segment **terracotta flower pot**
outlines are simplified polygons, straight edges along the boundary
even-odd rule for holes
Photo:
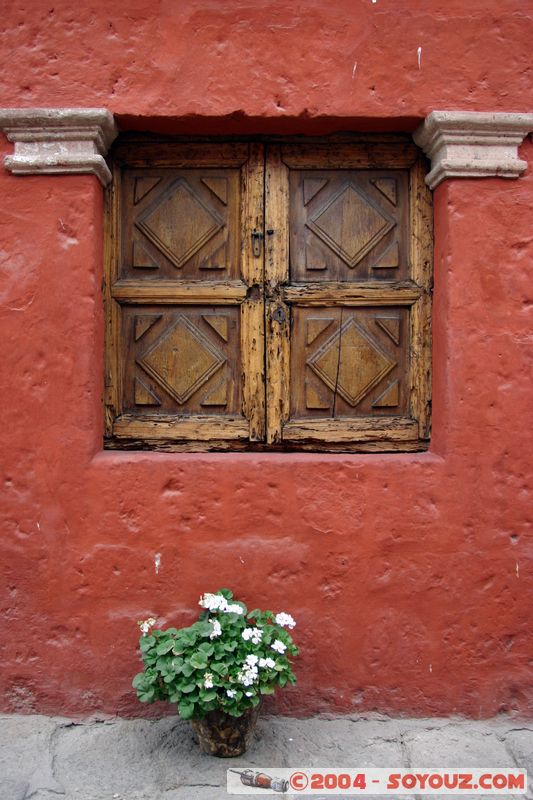
[[[243,754],[249,746],[252,740],[260,708],[260,705],[248,709],[241,717],[234,717],[221,711],[212,711],[207,713],[205,717],[190,721],[201,749],[205,753],[222,758],[239,756]]]

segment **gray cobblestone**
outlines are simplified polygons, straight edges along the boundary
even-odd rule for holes
[[[226,796],[226,771],[228,767],[403,767],[449,766],[458,767],[521,767],[533,772],[533,724],[504,718],[480,722],[454,719],[391,719],[376,715],[365,717],[318,717],[302,720],[276,717],[260,719],[253,744],[245,757],[229,760],[211,758],[200,752],[188,724],[172,716],[158,721],[111,719],[81,722],[40,716],[0,715],[0,800],[223,800]],[[528,797],[533,799],[531,786]]]

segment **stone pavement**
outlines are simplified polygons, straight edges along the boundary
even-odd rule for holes
[[[226,792],[226,768],[231,767],[428,767],[518,767],[528,769],[530,782],[527,797],[533,800],[533,722],[504,717],[481,722],[458,719],[393,719],[375,715],[351,717],[316,717],[304,720],[276,717],[260,718],[254,743],[246,755],[238,759],[216,759],[200,753],[188,724],[174,717],[156,721],[111,719],[78,721],[40,716],[0,715],[0,800],[183,800],[224,800],[229,797]],[[240,797],[258,798],[257,789],[254,794]]]

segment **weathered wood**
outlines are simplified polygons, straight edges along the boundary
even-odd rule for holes
[[[280,285],[289,277],[289,236],[288,221],[289,215],[288,170],[281,161],[279,145],[272,145],[268,150],[268,155],[265,180],[265,230],[266,328],[267,429],[267,443],[281,442],[283,423],[289,412],[289,362],[290,340],[290,310],[284,302],[280,292]]]
[[[141,418],[132,414],[123,414],[116,419],[114,425],[114,434],[117,438],[140,439],[165,439],[171,438],[204,441],[215,440],[220,437],[222,432],[225,439],[248,439],[249,431],[248,422],[243,418],[237,418],[225,417],[221,420],[220,416],[197,415],[193,417],[163,416],[145,415]]]
[[[137,397],[137,385],[140,380],[152,398],[150,405],[157,406],[157,414],[195,415],[208,413],[219,414],[221,428],[226,415],[241,414],[240,359],[240,316],[238,307],[214,305],[175,305],[167,306],[157,305],[142,306],[139,314],[139,306],[125,305],[122,312],[122,334],[124,362],[123,410],[144,416],[147,411]]]
[[[109,236],[114,262],[109,272],[110,325],[115,326],[109,338],[114,355],[110,357],[110,386],[117,386],[106,432],[120,439],[171,439],[200,442],[261,438],[264,434],[264,320],[261,289],[263,279],[262,256],[256,260],[250,248],[251,225],[262,225],[263,203],[263,145],[241,143],[211,144],[180,143],[162,150],[151,145],[136,151],[136,158],[154,159],[150,167],[134,170],[126,147],[115,168],[121,179],[116,182],[118,199],[110,211],[110,224],[121,231],[117,241]],[[131,270],[145,274],[142,280],[132,276]]]
[[[432,379],[431,356],[432,333],[431,326],[431,292],[433,283],[433,239],[431,194],[425,182],[426,166],[424,159],[420,157],[412,168],[410,175],[411,260],[413,280],[425,290],[411,310],[411,363],[410,367],[411,413],[418,420],[420,439],[429,439],[431,423],[431,383]]]
[[[241,281],[179,281],[146,281],[121,280],[114,283],[111,290],[111,297],[120,303],[137,304],[148,304],[152,303],[167,304],[183,304],[212,303],[223,305],[230,305],[242,303],[246,297],[247,289],[246,284]]]
[[[339,427],[345,418],[356,417],[409,416],[409,387],[407,380],[409,357],[409,309],[401,306],[336,307],[330,306],[320,309],[295,306],[292,311],[291,350],[291,418],[311,419],[336,418]]]
[[[400,281],[409,277],[408,245],[409,170],[318,169],[318,161],[312,170],[291,169],[289,181],[290,191],[290,273],[292,282],[354,282],[382,280]]]
[[[243,205],[241,238],[242,246],[242,263],[243,277],[249,288],[247,298],[241,307],[241,313],[242,405],[242,410],[249,423],[249,441],[262,441],[265,435],[265,327],[263,285],[264,281],[264,251],[262,246],[258,257],[254,252],[251,233],[255,231],[263,235],[264,227],[264,148],[262,144],[251,144],[249,158],[243,170]]]
[[[165,451],[295,449],[340,452],[388,452],[424,450],[429,436],[431,373],[431,197],[424,183],[425,164],[406,137],[341,136],[312,142],[278,141],[265,144],[239,141],[132,141],[115,147],[115,179],[107,197],[105,305],[106,309],[106,434],[109,446],[153,448]]]
[[[336,419],[327,419],[305,420],[292,419],[284,425],[283,431],[284,439],[295,441],[302,440],[314,440],[326,442],[351,442],[355,440],[362,442],[377,442],[394,441],[399,442],[418,441],[418,425],[416,421],[402,417],[390,417],[376,418],[343,419],[341,424]]]
[[[224,167],[200,167],[192,163],[183,168],[133,169],[128,166],[122,170],[120,273],[120,279],[174,280],[234,280],[240,278],[240,239],[241,170]]]
[[[117,302],[112,298],[112,287],[118,276],[119,226],[120,171],[116,163],[113,167],[113,179],[106,189],[105,194],[104,268],[103,292],[104,300],[105,328],[105,367],[104,390],[104,429],[106,437],[112,435],[114,418],[121,411],[122,379],[120,339],[120,308]]]
[[[152,439],[148,438],[140,439],[124,439],[110,438],[105,441],[105,449],[125,451],[192,452],[243,452],[266,453],[314,452],[343,454],[348,453],[386,453],[423,452],[428,449],[428,442],[418,439],[414,441],[377,441],[359,442],[355,439],[347,442],[323,442],[315,440],[297,440],[293,442],[289,440],[275,444],[269,444],[257,442],[251,443],[244,440],[230,440],[210,439],[206,441],[182,441],[171,438]]]
[[[281,299],[292,306],[293,323],[290,366],[290,417],[282,423],[282,441],[345,443],[349,447],[362,442],[418,442],[416,415],[420,412],[420,398],[424,391],[413,394],[413,382],[423,377],[415,373],[424,363],[421,320],[428,322],[426,270],[430,261],[418,245],[427,240],[427,219],[412,199],[413,192],[419,196],[422,174],[416,148],[412,144],[370,143],[344,144],[283,144],[282,159],[289,166],[290,220],[290,280],[281,289]]]
[[[282,149],[282,161],[292,169],[395,169],[409,168],[416,160],[418,153],[416,146],[411,142],[402,142],[374,141],[361,141],[356,145],[349,143],[337,143],[333,145],[327,142],[315,144],[297,143],[283,144]]]
[[[248,157],[248,144],[244,142],[179,142],[167,141],[163,142],[139,140],[135,142],[118,143],[113,149],[115,159],[130,167],[147,169],[165,167],[178,168],[201,167],[241,167],[246,161]]]
[[[372,283],[308,283],[282,287],[282,296],[285,302],[306,306],[325,306],[412,305],[421,297],[423,290],[409,281],[399,283],[386,282]]]

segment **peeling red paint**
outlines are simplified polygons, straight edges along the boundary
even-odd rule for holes
[[[431,452],[417,455],[210,454],[107,453],[102,451],[102,192],[93,176],[14,177],[0,170],[0,340],[2,344],[2,454],[3,512],[0,599],[3,623],[2,709],[74,715],[103,712],[137,715],[162,711],[138,705],[129,683],[138,666],[136,620],[149,615],[178,624],[191,621],[199,594],[226,584],[251,604],[290,611],[297,619],[299,685],[279,697],[276,708],[296,714],[377,710],[390,713],[491,715],[506,710],[531,715],[530,672],[531,547],[526,540],[531,522],[530,453],[531,286],[533,181],[530,170],[518,180],[453,180],[435,191],[435,242],[433,437]],[[518,0],[378,3],[313,0],[298,7],[279,2],[149,2],[134,0],[110,8],[99,0],[75,9],[63,0],[49,8],[38,2],[13,2],[3,15],[1,106],[104,106],[117,113],[123,127],[193,133],[297,132],[314,134],[337,130],[410,130],[432,109],[529,111],[533,98],[530,64],[533,16]],[[521,157],[533,163],[533,145],[526,142]]]

